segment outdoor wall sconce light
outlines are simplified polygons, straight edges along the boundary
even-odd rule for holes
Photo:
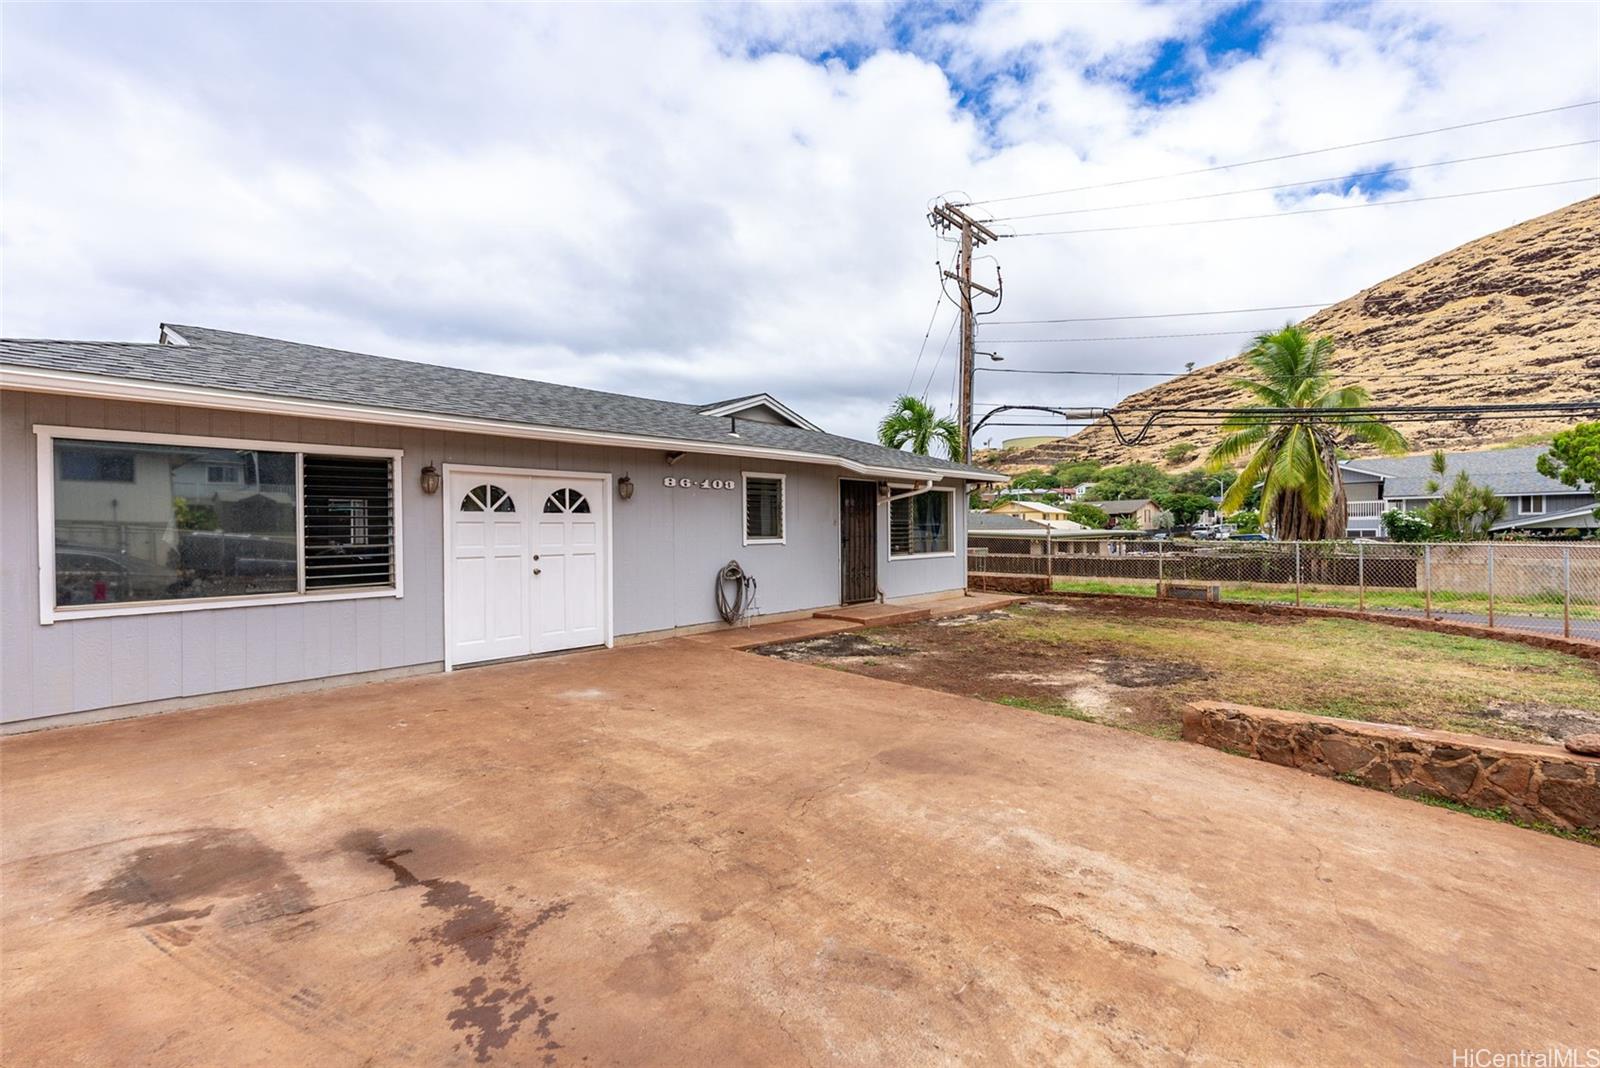
[[[634,493],[634,485],[633,481],[629,475],[625,474],[619,480],[617,484],[618,493],[620,498],[625,501],[630,500]]]
[[[431,462],[420,471],[420,483],[422,491],[429,496],[438,492],[442,484],[441,474]]]

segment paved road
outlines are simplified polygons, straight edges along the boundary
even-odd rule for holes
[[[1561,616],[1552,617],[1502,614],[1497,612],[1493,624],[1495,628],[1524,631],[1562,636],[1564,628]],[[1585,619],[1573,619],[1570,625],[1570,637],[1600,641],[1600,621]],[[1487,615],[1434,610],[1430,618],[1434,619],[1488,626],[1490,622]],[[1422,610],[1369,607],[1368,611],[1373,614],[1389,614],[1423,619],[1426,615]]]
[[[0,1005],[7,1063],[192,1066],[371,1065],[1448,1064],[1452,1050],[1593,1046],[1600,928],[1593,920],[1600,850],[1213,750],[682,640],[4,739],[0,835],[0,930],[6,949]]]

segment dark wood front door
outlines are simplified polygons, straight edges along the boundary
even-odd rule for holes
[[[841,479],[840,484],[842,603],[851,604],[875,600],[877,596],[876,508],[877,486],[872,482]]]

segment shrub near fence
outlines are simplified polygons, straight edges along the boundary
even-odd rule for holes
[[[974,587],[990,576],[1043,576],[1056,588],[1153,595],[1159,581],[1220,586],[1223,601],[1297,604],[1410,614],[1600,640],[1600,543],[1526,543],[1412,544],[1366,541],[1338,542],[1203,542],[1152,540],[1111,540],[1071,545],[1017,540],[1012,551],[975,550],[968,557]]]

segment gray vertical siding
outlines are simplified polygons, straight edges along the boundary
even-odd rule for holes
[[[756,612],[774,614],[836,605],[840,594],[838,471],[829,467],[689,454],[670,468],[659,451],[605,448],[170,406],[97,401],[5,390],[0,399],[0,722],[376,670],[436,664],[443,660],[443,495],[423,495],[416,475],[429,462],[630,474],[637,488],[631,501],[611,500],[614,631],[618,636],[714,622],[716,618],[713,581],[720,566],[736,558],[757,581]],[[287,604],[39,623],[35,424],[403,449],[403,597]],[[666,489],[663,476],[740,480],[744,470],[787,475],[787,544],[742,545],[742,491]],[[891,599],[964,587],[966,508],[956,481],[956,553],[936,558],[890,559],[886,508],[878,511],[879,585]]]

